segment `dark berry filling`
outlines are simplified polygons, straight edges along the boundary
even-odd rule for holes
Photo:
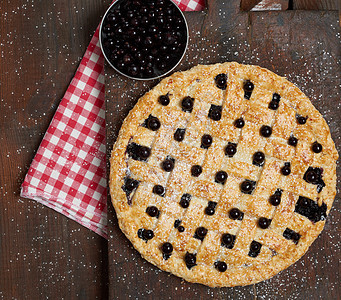
[[[189,201],[185,199],[181,199],[179,203],[182,208],[188,208],[189,205]]]
[[[204,134],[202,137],[201,142],[201,148],[202,148],[206,149],[210,147],[213,141],[213,140],[212,136],[208,134]]]
[[[259,151],[255,153],[254,152],[253,159],[253,164],[257,166],[259,166],[259,167],[264,165],[265,157],[264,153]]]
[[[207,215],[211,215],[209,216],[214,215],[215,211],[215,209],[211,207],[206,207],[205,210],[205,214]]]
[[[259,218],[258,222],[258,226],[262,229],[265,229],[269,227],[271,223],[271,219],[268,219],[264,217],[260,217],[262,218]]]
[[[216,208],[217,204],[217,202],[211,201],[208,202],[208,207]]]
[[[180,232],[184,232],[185,230],[184,226],[181,225],[177,227],[178,231]]]
[[[296,147],[298,142],[298,139],[293,136],[290,136],[289,140],[288,138],[288,144],[291,146]]]
[[[174,224],[174,228],[178,228],[181,223],[181,220],[177,219],[178,220],[175,220]]]
[[[281,97],[278,93],[274,93],[272,97],[272,101],[279,103],[281,98]]]
[[[151,230],[146,229],[142,228],[140,230],[139,228],[137,235],[138,233],[138,237],[146,241],[151,240],[154,236],[154,232]]]
[[[171,243],[167,242],[166,242],[162,244],[161,249],[164,254],[170,255],[173,251],[173,247]]]
[[[142,235],[144,231],[144,229],[142,228],[138,230],[137,234],[140,239],[144,238],[143,237],[143,235]]]
[[[142,146],[135,143],[129,143],[127,147],[127,152],[130,157],[135,160],[144,161],[146,161],[150,155],[151,153],[151,149],[145,146]]]
[[[252,92],[254,88],[254,84],[249,80],[246,80],[244,83],[244,87],[243,85],[244,91],[248,92]]]
[[[242,182],[240,186],[241,191],[246,194],[251,194],[253,191],[255,187],[256,183],[255,181],[247,180],[246,180]]]
[[[123,187],[123,190],[127,192],[131,192],[138,187],[139,183],[138,181],[131,178],[125,178],[125,183]]]
[[[321,206],[318,206],[317,202],[305,197],[299,196],[299,199],[296,204],[295,208],[295,212],[300,214],[306,217],[311,221],[315,223],[319,221],[323,221],[326,220],[327,215],[326,213],[327,209],[327,205],[323,202]]]
[[[277,110],[279,106],[279,103],[275,101],[271,101],[268,106],[269,109],[273,110]]]
[[[160,128],[161,124],[158,118],[151,115],[149,115],[149,116],[142,125],[149,129],[153,131],[156,131]]]
[[[244,98],[248,100],[250,99],[252,92],[254,88],[254,84],[249,80],[246,80],[244,83],[243,87],[244,89]]]
[[[270,137],[272,133],[272,129],[271,127],[267,125],[263,125],[260,129],[260,135],[264,137]]]
[[[183,194],[181,198],[180,203],[179,203],[182,208],[188,208],[189,204],[190,204],[191,196],[190,194],[186,193],[184,194]]]
[[[148,240],[152,239],[154,236],[154,234],[152,230],[144,230],[143,234],[142,232],[143,239]]]
[[[250,249],[248,255],[251,257],[257,257],[259,254],[261,250],[262,245],[260,243],[256,241],[252,241],[250,245]]]
[[[244,97],[247,101],[248,100],[251,98],[252,92],[249,92],[245,91],[244,93]]]
[[[314,169],[310,167],[311,169],[306,171],[305,175],[304,176],[305,181],[307,181],[309,183],[316,184],[319,178],[318,174],[317,173]]]
[[[139,183],[140,182],[136,180],[128,177],[127,177],[125,178],[124,179],[124,185],[122,187],[123,190],[126,194],[127,199],[128,203],[128,205],[131,205],[131,199],[130,194],[138,187]]]
[[[190,269],[196,265],[196,254],[194,254],[187,252],[185,256],[185,262],[188,269]]]
[[[227,269],[227,264],[225,262],[221,261],[217,261],[215,264],[215,268],[220,272],[225,272]]]
[[[291,240],[296,244],[297,244],[301,236],[300,234],[288,228],[286,228],[286,229],[283,233],[283,235],[286,239]]]
[[[321,144],[317,142],[315,142],[313,143],[311,148],[314,153],[318,153],[322,152],[322,148],[323,148]]]
[[[226,233],[222,235],[221,242],[221,246],[225,247],[229,249],[232,249],[234,245],[236,237],[237,236],[227,233]]]
[[[202,167],[199,165],[195,165],[191,167],[191,174],[193,177],[197,177],[200,176],[201,172],[202,174]]]
[[[167,172],[171,172],[174,168],[175,160],[173,158],[169,157],[167,157],[161,164],[162,169]]]
[[[228,157],[232,157],[236,154],[237,150],[237,144],[233,143],[231,143],[229,142],[227,146],[225,148],[225,155],[230,156]]]
[[[291,166],[289,162],[285,162],[283,168],[282,166],[281,171],[282,175],[286,176],[290,175],[291,171]]]
[[[212,119],[212,120],[219,121],[221,118],[222,110],[222,106],[217,106],[212,104],[209,111],[208,117]]]
[[[278,194],[274,193],[276,194],[271,195],[269,199],[270,204],[274,206],[278,206],[281,202],[281,196],[282,195]]]
[[[245,122],[243,118],[239,118],[235,120],[234,125],[236,128],[243,128],[245,124]]]
[[[162,244],[161,249],[163,257],[165,260],[169,259],[172,254],[173,250],[173,245],[170,243],[167,242]]]
[[[323,172],[322,168],[317,168],[319,167],[313,168],[314,167],[309,167],[305,173],[303,179],[307,182],[312,184],[317,185],[317,192],[320,193],[323,189],[325,187],[325,183],[322,178],[322,172]]]
[[[170,101],[169,96],[168,94],[164,95],[161,95],[158,100],[158,101],[161,105],[165,106],[169,105]]]
[[[183,99],[181,103],[182,109],[182,110],[186,112],[192,112],[194,103],[194,99],[189,96],[188,96],[184,98]]]
[[[165,190],[163,186],[159,185],[155,185],[153,188],[153,193],[154,193],[162,197],[165,195]]]
[[[224,90],[226,89],[227,85],[227,74],[221,73],[222,74],[218,74],[214,79],[215,79],[216,86],[221,89]]]
[[[215,181],[218,183],[225,184],[226,181],[228,177],[228,174],[224,171],[218,171],[215,176]]]
[[[160,213],[157,207],[155,206],[149,206],[148,208],[147,206],[146,213],[151,217],[156,217],[158,218]]]
[[[205,237],[208,231],[206,228],[202,227],[198,227],[195,232],[194,238],[198,239],[202,241],[203,241],[203,240]]]
[[[229,212],[229,217],[234,220],[242,220],[244,215],[243,211],[242,213],[238,208],[232,208]]]
[[[297,114],[296,117],[297,123],[301,125],[304,125],[306,122],[308,117],[305,117]]]
[[[208,215],[214,215],[216,206],[217,204],[217,202],[211,201],[210,202],[209,200],[208,205],[205,209],[205,214]]]
[[[185,133],[186,129],[183,129],[179,128],[175,131],[174,136],[174,140],[179,141],[177,142],[183,141],[184,137],[185,137]]]

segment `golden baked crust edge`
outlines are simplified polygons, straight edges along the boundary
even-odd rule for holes
[[[188,77],[195,76],[197,71],[203,72],[208,66],[199,65],[189,70],[175,73],[164,79],[156,86],[139,99],[124,121],[111,154],[110,165],[109,187],[113,205],[116,212],[120,228],[131,242],[144,258],[161,269],[172,273],[183,278],[187,281],[199,283],[213,287],[228,287],[253,284],[270,278],[279,272],[285,269],[302,257],[312,243],[323,229],[325,220],[311,225],[306,231],[310,232],[301,239],[299,245],[290,247],[286,253],[278,254],[268,261],[253,265],[252,267],[236,269],[232,272],[218,275],[213,271],[198,265],[195,272],[187,269],[182,261],[172,261],[171,265],[163,260],[161,256],[156,253],[154,248],[148,248],[145,242],[137,237],[136,233],[138,229],[132,216],[130,215],[125,193],[121,189],[127,166],[125,159],[125,154],[127,145],[141,123],[157,103],[157,96],[175,82],[183,80],[184,73]],[[213,65],[217,67],[230,68],[251,68],[253,76],[265,76],[272,78],[280,92],[291,94],[290,98],[297,99],[293,103],[299,113],[309,115],[312,119],[311,125],[314,134],[320,138],[334,160],[338,158],[334,143],[331,138],[330,131],[325,121],[306,96],[295,86],[284,78],[258,66],[246,66],[233,62]],[[320,200],[327,204],[329,214],[336,192],[336,172],[335,163],[327,177],[328,193],[323,194]]]

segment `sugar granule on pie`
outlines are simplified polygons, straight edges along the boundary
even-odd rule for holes
[[[111,155],[110,191],[120,228],[145,259],[162,269],[190,281],[212,286],[226,287],[251,284],[268,279],[297,261],[306,251],[322,230],[336,194],[336,162],[338,155],[327,124],[305,95],[294,84],[262,67],[233,63],[224,63],[212,65],[199,65],[187,71],[175,73],[163,80],[140,99],[124,121]]]

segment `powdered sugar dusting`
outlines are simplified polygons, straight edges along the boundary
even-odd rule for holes
[[[207,17],[205,21],[205,32],[198,30],[192,31],[190,45],[180,69],[186,69],[189,61],[204,64],[227,61],[236,61],[242,63],[259,65],[287,78],[301,89],[311,100],[327,121],[338,150],[341,151],[340,130],[340,55],[331,50],[336,49],[323,35],[312,38],[297,30],[302,19],[293,20],[289,31],[286,21],[280,13],[273,14],[270,22],[264,13],[253,14],[250,25],[246,26],[242,17],[231,20],[231,14],[222,8],[229,6],[224,0],[218,8],[217,16],[226,21],[224,26],[218,28],[215,21]],[[325,293],[327,287],[330,299],[337,297],[339,290],[339,275],[329,269],[337,269],[340,252],[340,209],[339,198],[337,196],[321,236],[315,241],[306,254],[296,263],[271,279],[253,286],[219,289],[215,289],[185,282],[160,270],[143,260],[118,229],[115,217],[111,222],[112,233],[109,239],[110,262],[112,272],[110,278],[112,285],[127,290],[127,297],[138,299],[162,294],[166,300],[175,296],[208,297],[230,299],[303,299],[313,294],[318,299],[325,299]],[[157,82],[145,82],[140,85],[130,86],[131,82],[122,78],[115,78],[116,74],[108,70],[108,82],[115,82],[114,90],[123,90],[122,95],[115,95],[109,88],[107,98],[109,110],[108,117],[108,141],[114,141],[124,117],[143,93]],[[340,42],[340,35],[337,22],[331,24],[328,33],[335,44]],[[278,27],[282,30],[280,35],[272,36],[267,35],[270,26]],[[134,262],[135,268],[129,273],[125,268],[127,262]],[[114,108],[109,104],[116,96],[124,100],[123,105],[114,100]],[[339,193],[341,184],[339,178],[337,184]],[[330,109],[331,103],[335,103],[335,109]],[[264,32],[258,29],[264,26]],[[115,116],[118,110],[120,117]]]
[[[1,3],[0,13],[1,23],[0,58],[1,62],[0,75],[0,96],[1,152],[0,157],[2,169],[0,184],[1,208],[1,259],[0,299],[66,298],[70,295],[77,298],[83,298],[86,291],[88,298],[100,291],[96,297],[101,300],[106,293],[106,284],[103,280],[106,269],[106,242],[102,238],[40,204],[33,201],[19,198],[20,186],[51,119],[80,61],[100,18],[99,13],[92,10],[96,5],[80,1],[70,1],[67,7],[61,7],[66,3],[57,2],[49,4],[34,0],[20,1],[6,0]],[[96,4],[103,9],[111,0]],[[77,17],[77,22],[71,17]],[[86,24],[80,28],[81,23]]]

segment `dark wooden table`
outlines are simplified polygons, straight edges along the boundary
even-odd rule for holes
[[[0,2],[0,141],[1,145],[0,160],[0,299],[106,299],[108,294],[107,275],[107,241],[96,234],[64,216],[34,201],[19,198],[20,186],[37,149],[59,103],[101,18],[111,0],[74,0],[40,1],[8,0]]]
[[[89,299],[126,298],[152,299],[179,298],[254,299],[256,294],[259,299],[288,298],[337,299],[340,293],[338,256],[340,256],[340,198],[338,197],[323,233],[302,260],[271,280],[251,287],[227,289],[210,289],[199,285],[186,283],[161,271],[142,260],[118,229],[114,215],[111,209],[111,231],[109,243],[89,230],[48,208],[33,201],[19,198],[20,186],[42,138],[91,38],[96,27],[110,0],[77,0],[39,1],[9,0],[0,2],[0,166],[0,299]],[[204,13],[188,13],[187,17],[191,28],[191,45],[185,60],[178,68],[183,70],[197,63],[208,63],[226,60],[260,64],[282,75],[286,75],[306,92],[331,125],[332,133],[340,150],[340,88],[340,57],[337,22],[337,12],[316,12],[307,16],[303,12],[273,13],[254,13],[241,15],[236,1],[225,0],[219,7],[211,5],[212,14]],[[122,88],[129,91],[125,99],[125,105],[120,105],[118,114],[108,113],[110,146],[124,117],[140,95],[157,82],[150,82],[143,85],[131,82],[122,81]],[[225,13],[226,18],[217,32],[210,24],[221,19]],[[294,28],[302,28],[298,36],[293,35]],[[314,35],[313,28],[318,29],[320,33]],[[279,46],[284,44],[289,43],[287,49]],[[266,35],[258,28],[266,28]],[[111,73],[111,81],[118,75]]]
[[[340,34],[337,11],[303,11],[294,10],[275,12],[241,12],[239,0],[209,0],[207,10],[203,12],[186,13],[190,31],[189,47],[177,70],[185,70],[195,65],[229,61],[261,65],[283,76],[287,76],[289,80],[296,84],[306,93],[317,108],[326,118],[339,151],[341,147],[340,132],[341,118],[340,83]],[[271,279],[255,285],[243,287],[213,289],[197,284],[191,284],[160,270],[144,260],[120,231],[112,206],[110,204],[110,233],[108,245],[109,249],[109,299],[193,299],[197,298],[230,299],[340,299],[340,271],[339,267],[340,245],[340,196],[338,195],[323,232],[311,247],[306,255],[295,264]],[[107,131],[108,155],[124,118],[139,98],[151,87],[159,81],[135,81],[120,76],[106,65]]]

